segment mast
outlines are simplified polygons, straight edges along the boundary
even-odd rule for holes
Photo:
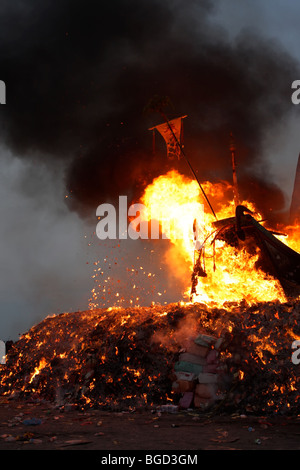
[[[297,218],[298,219],[299,219],[300,213],[300,153],[299,155],[295,174],[293,191],[291,200],[290,209],[289,219],[289,223],[293,224]]]
[[[216,220],[218,220],[215,212],[203,188],[195,172],[184,151],[181,143],[178,139],[174,131],[168,118],[162,110],[160,110],[160,113],[164,119],[168,127],[177,146],[180,151],[181,154],[184,158],[200,188],[200,189]],[[154,127],[150,129],[148,130],[152,130],[156,128]],[[183,116],[182,118],[186,117],[187,116]]]
[[[236,150],[234,138],[232,133],[230,133],[230,148],[231,158],[233,177],[233,187],[234,197],[235,207],[237,207],[238,206],[240,202],[239,197],[238,185],[237,181],[236,166]]]
[[[171,104],[169,97],[163,96],[155,95],[148,103],[144,109],[144,111],[153,111],[157,112],[162,116],[166,123],[177,146],[189,167],[191,171],[201,190],[203,195],[213,214],[216,220],[218,220],[214,210],[200,182],[183,149],[183,147],[175,134],[168,118],[165,113],[163,109],[167,106]],[[155,128],[151,128],[152,131]],[[186,117],[185,115],[181,118]]]

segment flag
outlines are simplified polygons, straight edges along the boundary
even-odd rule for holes
[[[182,136],[182,119],[187,116],[181,116],[183,117],[176,118],[165,123],[156,126],[150,129],[155,133],[155,129],[161,134],[164,139],[166,143],[167,149],[167,155],[169,159],[180,158],[181,154]]]

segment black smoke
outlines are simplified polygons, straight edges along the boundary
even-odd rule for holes
[[[83,215],[94,215],[97,205],[124,193],[136,198],[151,179],[170,168],[162,144],[158,143],[157,154],[152,156],[152,135],[147,128],[162,121],[160,114],[144,113],[145,106],[154,95],[169,96],[173,104],[166,111],[170,118],[187,113],[185,123],[185,148],[192,165],[197,171],[200,180],[230,179],[229,133],[235,133],[241,188],[268,211],[272,200],[273,210],[283,209],[284,196],[276,184],[268,179],[262,159],[262,145],[265,134],[283,120],[290,108],[290,83],[297,77],[298,65],[278,43],[258,36],[248,30],[232,42],[223,30],[211,21],[216,1],[150,0],[113,0],[109,2],[95,1],[63,0],[59,2],[30,0],[14,2],[2,1],[2,13],[0,19],[0,78],[7,83],[7,105],[1,107],[1,139],[18,156],[53,165],[59,162],[66,163],[65,181],[70,208]]]

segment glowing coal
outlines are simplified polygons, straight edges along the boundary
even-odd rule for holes
[[[291,361],[293,340],[299,336],[300,302],[281,303],[277,301],[260,303],[250,306],[245,303],[232,303],[220,308],[199,304],[173,304],[166,307],[99,309],[91,311],[62,314],[45,319],[20,338],[8,352],[6,364],[2,366],[1,383],[1,393],[12,399],[48,400],[62,407],[70,404],[80,407],[98,407],[108,409],[135,409],[142,406],[152,408],[166,403],[178,405],[183,396],[173,386],[179,357],[183,354],[187,343],[201,333],[223,339],[218,351],[219,371],[218,378],[223,397],[210,405],[214,411],[272,413],[299,413],[298,366]],[[202,409],[199,396],[202,386],[195,389],[191,406]]]

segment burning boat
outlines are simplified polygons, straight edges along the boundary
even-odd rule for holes
[[[132,306],[128,308],[95,306],[84,312],[65,313],[48,317],[35,326],[10,348],[4,365],[0,371],[0,394],[9,399],[28,399],[38,403],[42,400],[50,401],[63,410],[96,407],[111,410],[124,410],[177,404],[184,409],[193,406],[198,409],[232,412],[279,413],[299,414],[300,406],[298,359],[291,363],[291,344],[300,338],[300,303],[296,298],[299,292],[299,253],[279,240],[281,233],[265,228],[255,207],[239,198],[234,170],[234,184],[222,184],[200,183],[197,179],[191,180],[173,170],[154,180],[145,190],[142,201],[148,208],[151,204],[151,215],[158,220],[175,215],[180,226],[192,226],[191,234],[196,235],[202,195],[211,209],[211,213],[207,212],[203,221],[204,238],[195,240],[188,238],[174,240],[169,233],[170,249],[176,249],[169,258],[177,275],[183,265],[192,273],[192,301],[146,307]],[[210,201],[224,193],[224,188],[234,194],[234,200],[221,204],[215,212]],[[176,123],[167,121],[165,136],[176,135]],[[183,151],[177,136],[172,142],[172,152]],[[213,263],[213,270],[207,270],[208,259]],[[284,297],[278,287],[278,283],[283,287]],[[191,294],[189,285],[187,297]],[[250,295],[245,291],[250,287]]]
[[[284,235],[274,231],[268,230],[252,216],[252,212],[244,206],[240,205],[236,207],[235,217],[221,220],[214,223],[217,229],[216,239],[223,240],[227,243],[237,248],[241,246],[245,247],[249,253],[254,255],[259,248],[259,257],[257,261],[257,266],[267,274],[272,276],[278,279],[285,293],[287,298],[299,297],[300,291],[300,254],[279,240],[275,235]]]
[[[157,129],[164,138],[167,146],[168,157],[184,157],[215,219],[211,224],[212,230],[205,239],[203,243],[198,244],[194,258],[192,277],[191,296],[197,294],[197,284],[200,277],[205,278],[207,274],[205,267],[205,244],[209,243],[213,246],[217,241],[222,241],[229,246],[233,247],[236,252],[245,251],[251,256],[256,256],[255,268],[278,280],[287,299],[297,298],[300,294],[300,254],[279,239],[287,235],[286,234],[264,227],[263,220],[257,220],[254,216],[256,212],[252,210],[246,205],[240,202],[236,171],[235,143],[231,134],[230,146],[233,180],[232,188],[234,197],[234,216],[226,217],[219,220],[205,191],[189,161],[186,156],[181,142],[182,126],[182,121],[185,116],[169,121],[164,115],[166,122],[152,128],[152,132]],[[193,230],[196,239],[196,231],[194,225]]]
[[[275,235],[282,235],[276,232],[268,230],[264,227],[252,216],[250,211],[245,206],[237,206],[236,211],[236,216],[215,222],[215,225],[217,229],[214,240],[223,240],[230,245],[238,249],[245,247],[249,254],[255,255],[259,249],[259,257],[255,265],[266,273],[278,279],[284,291],[287,298],[297,298],[300,293],[300,254],[295,251],[280,241]],[[201,250],[194,267],[193,274],[192,293],[196,293],[197,276],[205,276],[206,274],[202,268],[200,263],[201,255]]]

